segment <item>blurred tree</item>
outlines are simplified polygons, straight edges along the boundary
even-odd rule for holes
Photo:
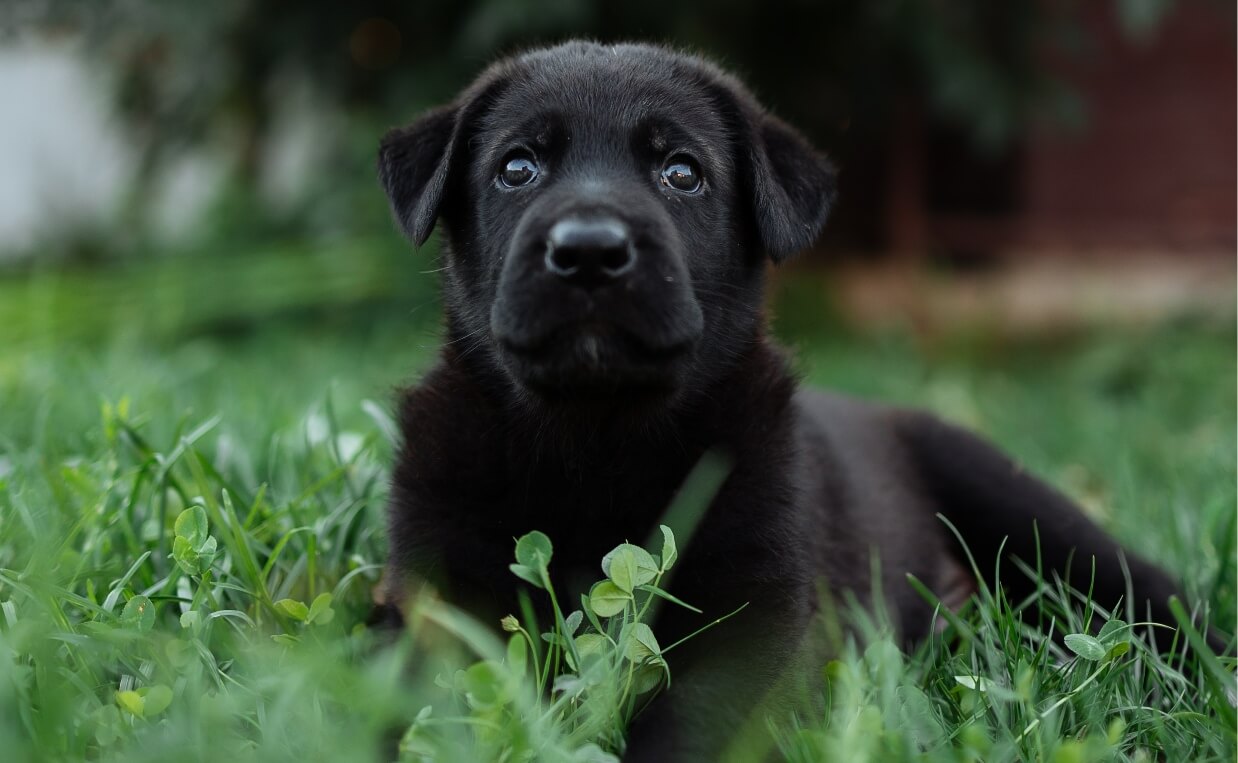
[[[381,124],[405,121],[420,109],[447,98],[499,52],[573,36],[666,41],[704,51],[744,76],[770,106],[809,131],[847,167],[863,167],[850,180],[847,202],[870,212],[883,194],[891,135],[904,119],[926,117],[955,126],[975,145],[996,150],[1010,143],[1038,115],[1079,116],[1080,106],[1042,64],[1045,50],[1081,45],[1074,2],[1041,0],[828,0],[690,0],[672,4],[657,0],[449,0],[325,2],[222,0],[195,4],[134,0],[102,4],[96,0],[17,0],[8,12],[24,23],[82,34],[92,58],[115,72],[117,106],[139,141],[139,178],[147,182],[168,159],[205,143],[228,144],[239,184],[250,188],[259,178],[280,101],[301,82],[327,107],[359,118],[376,131]],[[1132,34],[1148,34],[1173,0],[1112,0]]]

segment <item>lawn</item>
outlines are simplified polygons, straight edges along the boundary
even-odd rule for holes
[[[391,457],[391,393],[433,359],[435,326],[408,306],[365,309],[334,305],[328,310],[247,314],[244,324],[142,327],[143,309],[127,317],[131,331],[26,332],[0,347],[0,745],[6,760],[376,760],[401,743],[409,760],[609,760],[621,732],[615,689],[632,675],[623,659],[605,660],[601,679],[558,682],[558,692],[539,695],[532,687],[553,667],[549,652],[573,650],[516,631],[507,641],[442,607],[426,613],[437,624],[384,649],[362,625],[384,553],[382,509]],[[877,335],[839,329],[788,335],[808,380],[866,396],[921,405],[983,432],[1071,494],[1122,541],[1181,576],[1189,597],[1230,637],[1235,623],[1235,339],[1233,325],[1188,323],[1032,338]],[[1074,640],[1074,651],[1039,636],[1039,629],[1079,634],[1111,614],[1061,605],[1063,594],[1049,582],[1040,600],[1012,603],[988,596],[912,656],[898,652],[873,624],[869,638],[822,667],[829,681],[823,712],[765,719],[771,742],[789,760],[1235,760],[1232,660],[1157,657],[1114,624],[1099,646]]]

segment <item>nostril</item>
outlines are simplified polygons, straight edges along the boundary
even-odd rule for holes
[[[546,265],[548,270],[560,276],[569,276],[575,274],[579,268],[579,259],[577,250],[556,248],[552,246],[548,250],[546,256]]]
[[[610,275],[615,276],[622,274],[631,266],[634,261],[633,253],[628,245],[605,250],[602,255],[601,262],[602,269]]]

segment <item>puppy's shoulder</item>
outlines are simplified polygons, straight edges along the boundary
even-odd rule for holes
[[[896,404],[886,403],[846,394],[810,387],[799,387],[794,397],[796,415],[803,428],[829,434],[833,438],[851,438],[869,436],[887,436],[902,440],[915,431],[953,427],[928,411]]]
[[[811,387],[799,387],[793,399],[797,421],[804,430],[836,438],[861,435],[872,430],[887,430],[894,426],[896,420],[912,412],[904,409],[854,396]]]
[[[432,471],[429,467],[440,469],[460,469],[466,464],[477,464],[498,457],[494,447],[503,440],[495,432],[503,426],[501,413],[472,376],[463,372],[452,363],[441,360],[426,372],[416,384],[400,390],[397,399],[397,417],[402,443],[397,459],[397,480],[402,476],[398,467],[419,464],[424,468],[415,470],[421,475]]]
[[[930,414],[910,408],[878,402],[840,393],[805,387],[796,391],[793,402],[798,445],[809,460],[851,476],[863,474],[891,478],[898,474],[907,475],[911,454],[908,449],[906,430],[924,426],[923,422],[934,419]]]

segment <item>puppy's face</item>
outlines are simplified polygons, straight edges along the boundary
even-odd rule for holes
[[[449,339],[523,389],[543,398],[611,397],[615,391],[671,399],[691,385],[706,385],[758,335],[764,257],[780,259],[811,243],[823,225],[833,191],[833,171],[797,134],[764,113],[737,83],[705,63],[657,48],[573,43],[501,62],[486,72],[456,103],[386,137],[380,156],[380,170],[397,217],[417,244],[425,240],[436,219],[443,220],[448,244],[444,280]]]

